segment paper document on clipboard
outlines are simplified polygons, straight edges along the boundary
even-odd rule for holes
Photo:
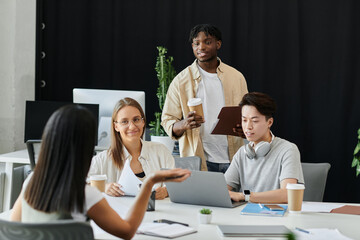
[[[239,134],[233,131],[233,128],[235,128],[237,124],[241,124],[241,108],[238,106],[226,106],[221,109],[221,110],[218,116],[218,120],[217,121],[214,125],[213,129],[210,134],[230,135],[235,136],[239,136]]]

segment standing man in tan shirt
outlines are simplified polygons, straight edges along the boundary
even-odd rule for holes
[[[180,154],[182,157],[191,156],[197,156],[201,157],[202,161],[201,169],[210,171],[225,172],[230,164],[230,160],[244,142],[240,137],[217,135],[211,135],[211,130],[215,122],[220,111],[223,106],[238,106],[244,94],[248,92],[246,82],[244,76],[237,70],[225,64],[218,58],[217,53],[221,47],[222,41],[221,33],[216,27],[209,24],[196,25],[191,31],[189,40],[191,43],[194,55],[196,60],[176,76],[169,87],[162,114],[162,125],[169,136],[175,139],[179,140]],[[204,119],[194,111],[190,111],[187,105],[188,100],[195,97],[202,99],[204,114]]]

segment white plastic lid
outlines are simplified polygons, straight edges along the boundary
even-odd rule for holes
[[[305,189],[305,188],[304,184],[292,184],[288,183],[286,188],[289,189],[293,189],[298,190]]]
[[[187,106],[196,106],[202,104],[202,102],[201,98],[191,98],[193,99],[189,99],[187,104],[189,105]]]
[[[99,181],[103,180],[107,180],[107,176],[105,175],[91,175],[90,178],[90,182],[92,180]]]

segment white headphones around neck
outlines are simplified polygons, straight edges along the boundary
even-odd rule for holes
[[[258,143],[255,147],[255,148],[251,146],[255,144],[252,142],[248,142],[250,143],[246,144],[244,149],[247,157],[251,159],[262,157],[266,156],[268,152],[269,152],[271,148],[271,144],[273,141],[275,137],[271,131],[270,132],[272,136],[271,142],[262,141]]]

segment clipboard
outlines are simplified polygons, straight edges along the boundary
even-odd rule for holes
[[[214,125],[213,129],[210,134],[228,135],[244,137],[243,135],[233,131],[233,128],[235,128],[237,124],[241,123],[241,110],[240,106],[226,106],[221,109],[221,110],[218,116],[218,119]]]
[[[344,205],[344,206],[337,208],[332,209],[330,212],[331,213],[336,213],[347,214],[360,215],[360,206],[354,206],[348,205]]]

